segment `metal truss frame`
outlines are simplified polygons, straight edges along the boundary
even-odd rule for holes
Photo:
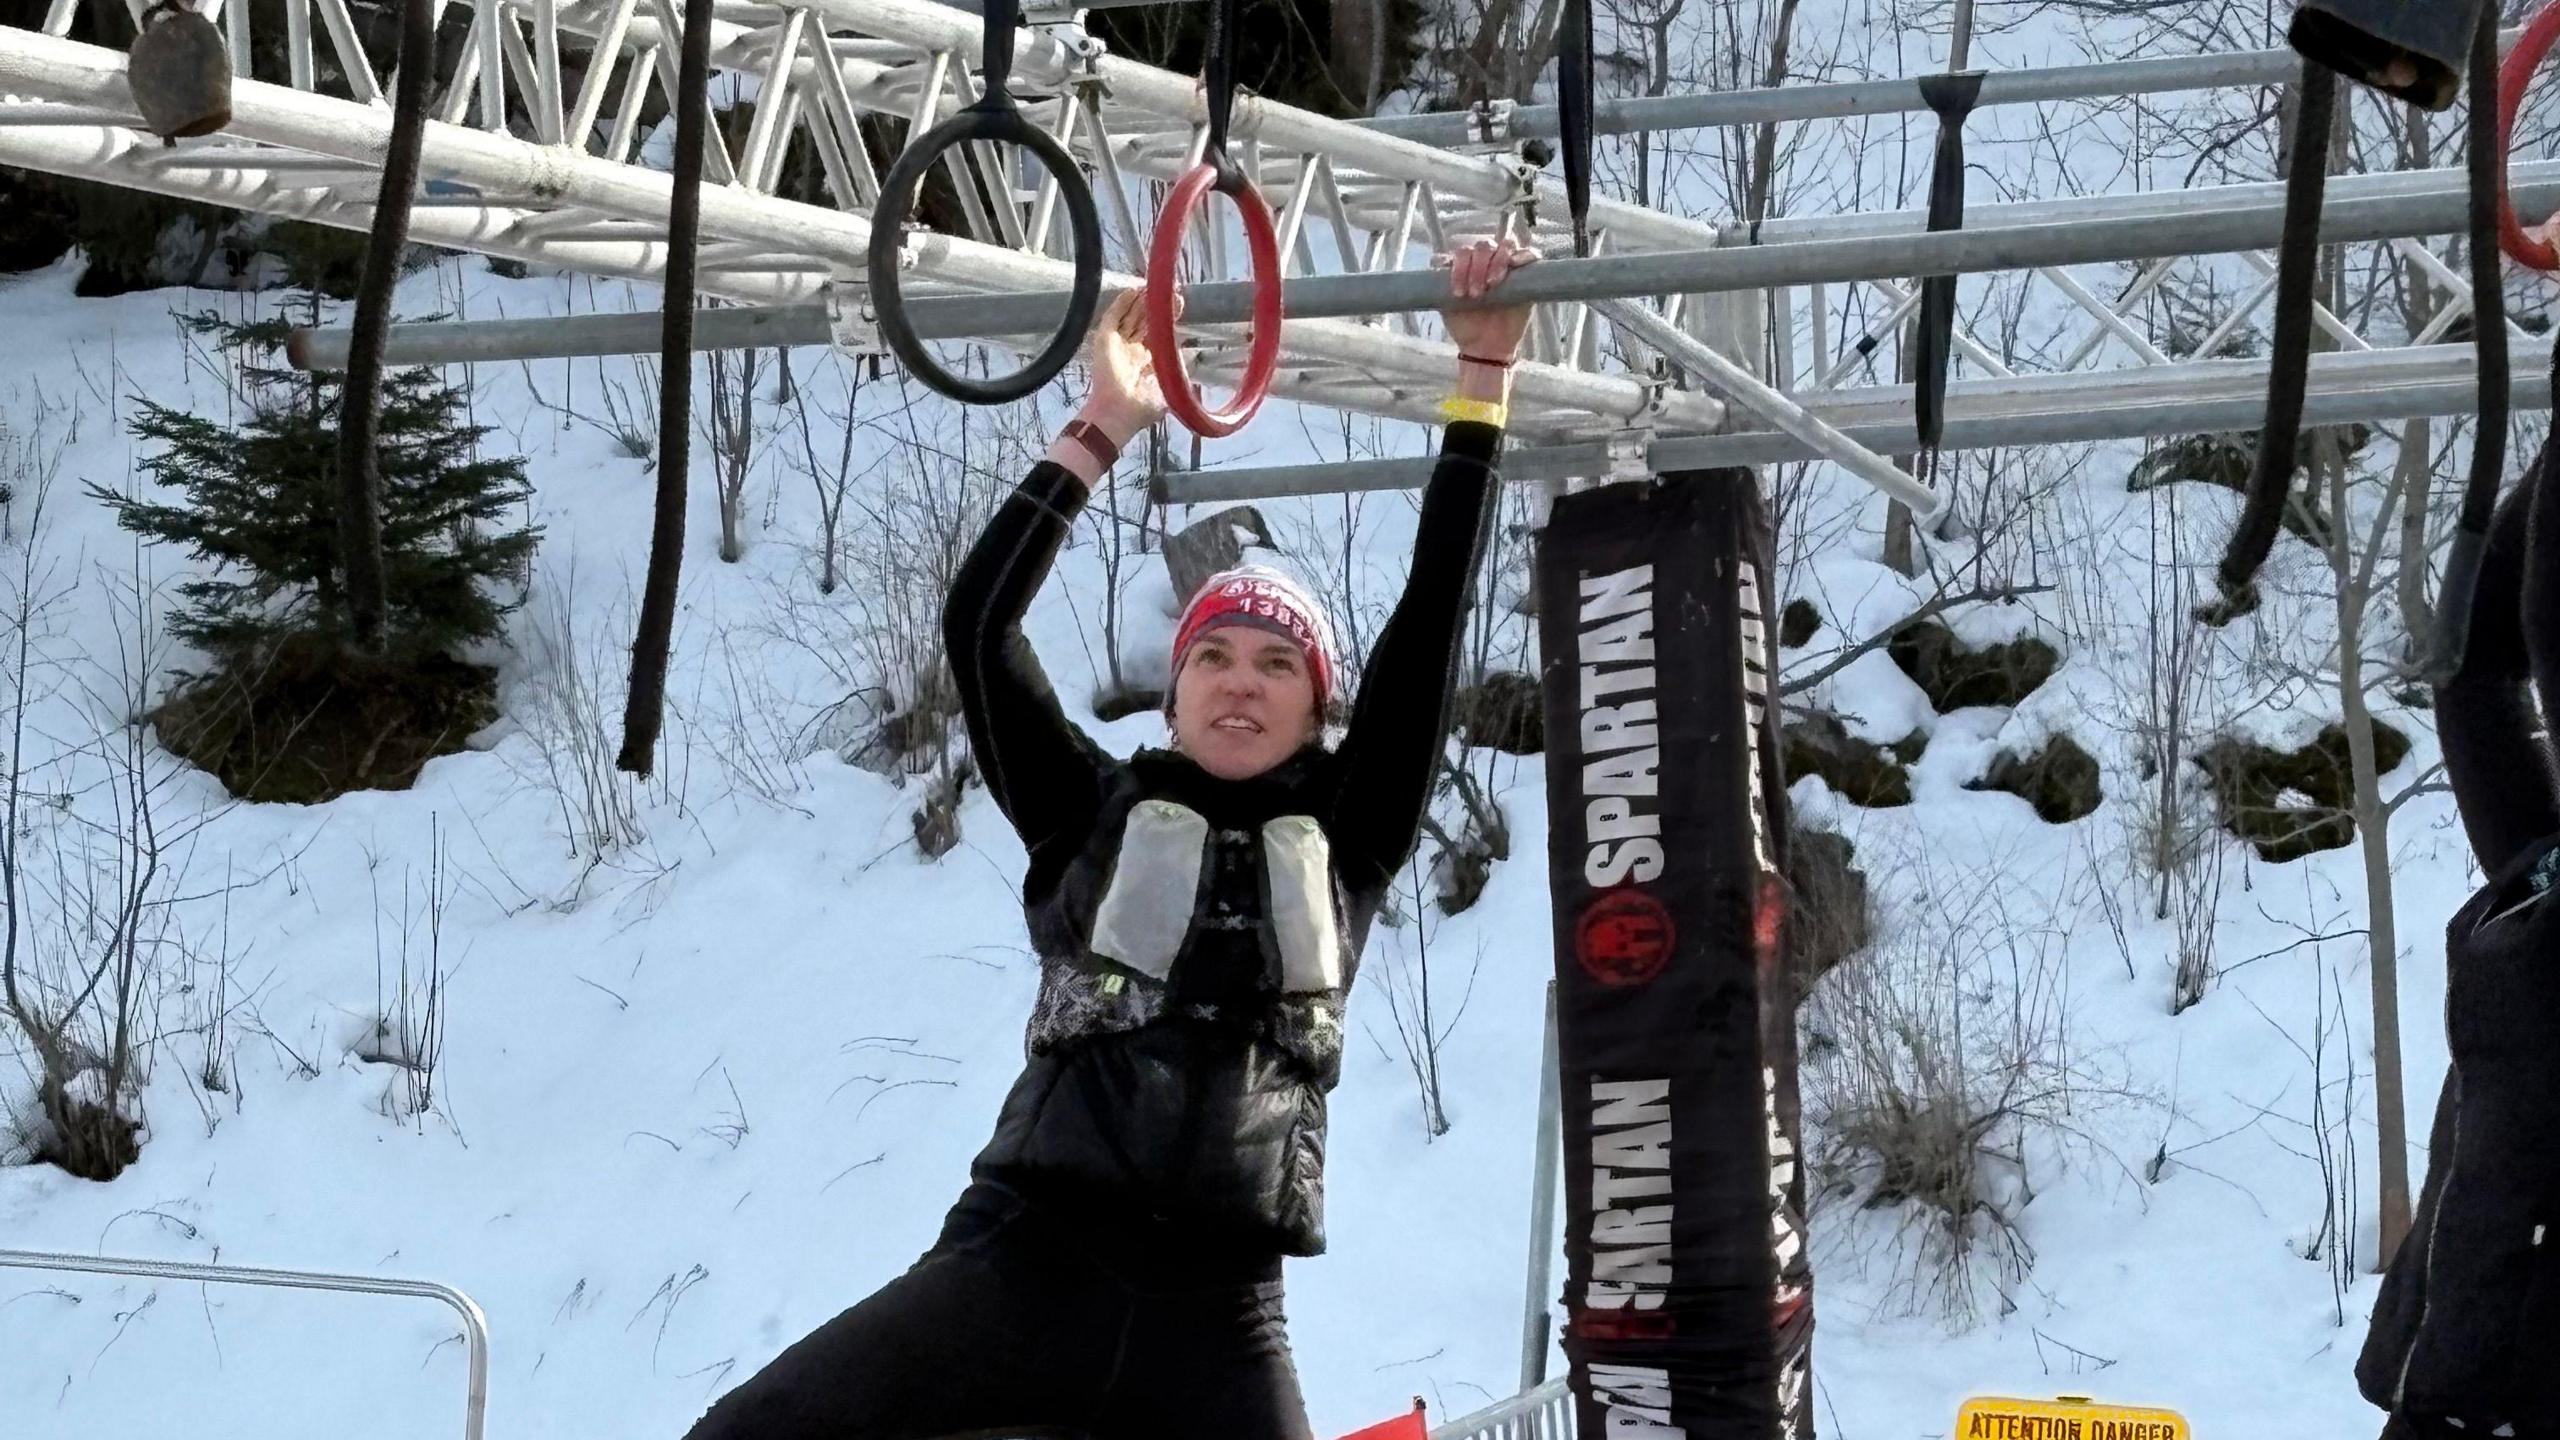
[[[639,163],[638,113],[673,92],[672,0],[489,0],[475,6],[458,66],[436,99],[414,232],[418,241],[599,274],[651,280],[663,269],[667,177]],[[755,118],[734,146],[714,132],[706,152],[702,287],[721,301],[769,303],[812,298],[860,274],[883,154],[879,116],[920,128],[977,98],[978,17],[928,0],[819,0],[795,6],[720,0],[714,70],[756,83]],[[0,45],[0,161],[350,229],[368,225],[389,115],[345,0],[286,0],[289,86],[235,80],[234,121],[224,135],[167,148],[135,131],[119,54],[66,40],[77,6],[117,0],[55,0],[41,33],[11,32]],[[1241,159],[1278,208],[1291,274],[1403,271],[1429,248],[1506,230],[1552,245],[1564,236],[1562,194],[1504,145],[1456,150],[1400,139],[1247,95],[1232,124]],[[1202,110],[1196,81],[1109,55],[1070,17],[1021,32],[1012,84],[1028,112],[1088,162],[1117,262],[1110,280],[1134,285],[1155,189],[1189,163]],[[948,160],[969,234],[912,233],[906,250],[920,296],[943,284],[997,292],[1059,288],[1067,278],[1053,182],[1026,185],[1005,158],[977,146]],[[1382,414],[1428,419],[1451,353],[1406,316],[1399,324],[1290,322],[1280,394]],[[1585,308],[1573,304],[1542,315],[1519,391],[1522,417],[1558,430],[1627,422],[1664,407],[1692,425],[1719,424],[1722,407],[1599,367]],[[1602,200],[1593,223],[1618,251],[1713,245],[1715,226]],[[1756,314],[1717,324],[1749,296],[1675,308],[1689,332],[1724,345],[1758,333]],[[819,164],[822,205],[774,195],[793,141],[804,137]],[[246,5],[207,1],[244,76],[252,42]],[[1223,235],[1203,235],[1206,264],[1223,268]]]
[[[1597,259],[1533,267],[1513,284],[1540,304],[1515,391],[1513,475],[1590,472],[1600,456],[1694,465],[1825,457],[1920,509],[1931,499],[1881,455],[1911,448],[1908,389],[1867,380],[1868,356],[1918,307],[1918,274],[2011,271],[2057,293],[2083,328],[2022,355],[1958,327],[1947,444],[1954,448],[2249,425],[2264,368],[2214,359],[2270,296],[2281,187],[2244,185],[1978,207],[1964,230],[1930,235],[1917,211],[1776,218],[1751,237],[1610,200],[1594,202]],[[777,308],[706,333],[866,340],[860,272],[885,144],[875,116],[922,126],[975,99],[980,20],[933,0],[718,0],[713,65],[757,85],[755,116],[734,145],[714,131],[703,199],[703,288],[721,301]],[[1560,189],[1522,160],[1519,138],[1553,128],[1545,108],[1493,105],[1458,114],[1341,122],[1246,95],[1233,119],[1239,156],[1277,206],[1291,281],[1280,395],[1400,419],[1430,420],[1453,351],[1414,321],[1442,292],[1418,256],[1473,236],[1507,232],[1558,245],[1565,220]],[[673,0],[478,0],[456,70],[438,95],[414,233],[421,242],[644,281],[662,272],[668,178],[639,160],[641,107],[673,93]],[[118,54],[65,40],[78,5],[120,0],[54,0],[42,31],[0,40],[0,161],[354,229],[367,225],[390,118],[345,0],[285,0],[288,86],[238,80],[230,131],[166,149],[134,129]],[[1017,37],[1016,94],[1088,164],[1118,261],[1106,284],[1132,285],[1156,190],[1194,156],[1203,109],[1196,81],[1103,53],[1072,10],[1049,9]],[[2435,343],[2470,311],[2467,280],[2425,241],[2461,229],[2461,176],[2431,171],[2339,178],[2323,215],[2326,239],[2389,245],[2434,293],[2435,319],[2412,337],[2375,337],[2323,309],[2317,321],[2337,350],[2315,372],[2312,408],[2325,419],[2374,419],[2466,409],[2467,352]],[[945,316],[926,332],[1029,344],[1068,278],[1053,184],[977,147],[948,158],[968,234],[912,233],[905,243],[917,313]],[[2296,72],[2288,51],[1995,73],[1984,104],[2031,104],[2278,82]],[[1603,131],[1808,120],[1915,107],[1909,79],[1617,102],[1601,116]],[[2145,328],[2140,308],[2185,256],[2236,253],[2261,279],[2212,333],[2173,358]],[[1390,463],[1159,476],[1168,500],[1412,482]],[[1202,283],[1189,296],[1206,376],[1233,375],[1242,285]],[[791,146],[804,136],[819,168],[824,205],[776,196]],[[206,0],[244,76],[253,38],[246,4]],[[2518,166],[2520,201],[2560,200],[2560,166]],[[543,336],[458,343],[631,348],[554,325]],[[1871,292],[1873,320],[1848,335],[1840,287]],[[1197,237],[1207,274],[1226,269],[1225,235],[1209,226]],[[2527,379],[2517,403],[2549,403]]]

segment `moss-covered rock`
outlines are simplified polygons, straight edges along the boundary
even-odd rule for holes
[[[1897,665],[1918,684],[1940,714],[1973,706],[2016,706],[2049,679],[2060,665],[2060,655],[2051,645],[2033,636],[1977,648],[1964,646],[1947,626],[1930,619],[1902,627],[1888,643],[1888,650]]]
[[[2255,465],[2260,438],[2257,431],[2180,437],[2155,447],[2129,470],[2126,489],[2136,493],[2172,483],[2197,482],[2244,494]],[[2279,519],[2285,529],[2311,545],[2325,548],[2329,543],[2329,528],[2312,489],[2295,484]],[[2358,424],[2331,428],[2341,441],[2346,454],[2353,455],[2365,448],[2374,436],[2370,427]],[[2310,435],[2306,430],[2297,448],[2297,475],[2304,474],[2313,453]]]
[[[1800,597],[1787,602],[1782,611],[1779,633],[1779,644],[1785,648],[1798,648],[1808,643],[1824,624],[1820,612],[1808,601]]]
[[[1794,893],[1786,936],[1798,999],[1847,956],[1866,946],[1874,938],[1866,875],[1855,866],[1855,845],[1845,837],[1820,828],[1798,827],[1789,836],[1786,872]]]
[[[1787,724],[1781,736],[1785,780],[1790,785],[1807,774],[1819,776],[1848,802],[1873,808],[1891,808],[1911,803],[1909,772],[1883,749],[1870,742],[1851,736],[1834,716],[1816,714]]]
[[[1544,711],[1539,685],[1534,678],[1515,672],[1496,672],[1486,675],[1481,683],[1460,689],[1455,701],[1455,728],[1466,744],[1493,748],[1515,755],[1537,755],[1544,750]]]
[[[254,802],[315,804],[358,789],[408,789],[428,759],[462,750],[470,736],[497,719],[494,669],[440,656],[376,659],[344,650],[319,636],[297,636],[277,649],[196,678],[155,709],[149,717],[169,750],[213,774],[233,795]]]
[[[1161,551],[1177,612],[1188,603],[1210,576],[1239,565],[1246,546],[1272,547],[1271,529],[1253,505],[1236,505],[1201,518],[1165,538]]]
[[[2327,849],[2342,848],[2354,841],[2352,768],[2347,737],[2342,725],[2325,726],[2310,743],[2289,752],[2234,738],[2219,739],[2199,752],[2195,761],[2206,773],[2224,828],[2255,846],[2262,858],[2275,864]],[[2388,774],[2405,761],[2411,747],[2407,736],[2378,720],[2374,724],[2376,773]]]
[[[2103,799],[2098,761],[2067,735],[2054,735],[2040,750],[2023,757],[2007,749],[2000,752],[1984,776],[1967,784],[1967,790],[2007,792],[2026,800],[2047,824],[2067,824],[2092,814]]]

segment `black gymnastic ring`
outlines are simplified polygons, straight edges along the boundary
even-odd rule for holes
[[[1098,213],[1092,192],[1074,158],[1057,140],[1032,124],[1001,90],[991,90],[987,96],[904,147],[883,180],[875,209],[867,256],[870,298],[882,338],[908,371],[927,387],[951,399],[974,405],[1005,404],[1031,395],[1063,370],[1080,351],[1099,305],[1105,257]],[[1020,371],[983,380],[952,374],[934,359],[908,320],[899,286],[901,240],[905,225],[929,169],[949,149],[972,142],[1011,143],[1029,150],[1057,180],[1072,234],[1075,274],[1065,320],[1048,345]]]

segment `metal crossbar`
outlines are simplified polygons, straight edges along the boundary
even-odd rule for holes
[[[489,1339],[485,1315],[475,1301],[457,1289],[433,1282],[319,1272],[6,1249],[0,1249],[0,1267],[434,1299],[453,1309],[462,1320],[468,1367],[463,1440],[481,1440],[485,1417],[489,1360]]]

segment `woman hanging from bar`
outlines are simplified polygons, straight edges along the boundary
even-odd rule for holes
[[[1108,1440],[1309,1440],[1282,1314],[1282,1259],[1321,1254],[1326,1095],[1340,1076],[1343,1011],[1367,929],[1412,850],[1441,759],[1467,597],[1493,509],[1510,366],[1529,317],[1527,305],[1453,308],[1445,316],[1460,353],[1437,468],[1424,494],[1409,582],[1369,655],[1338,746],[1325,745],[1326,714],[1340,698],[1335,655],[1319,608],[1288,577],[1253,567],[1212,576],[1187,602],[1171,653],[1170,747],[1112,757],[1066,717],[1020,626],[1094,483],[1163,410],[1135,291],[1108,306],[1091,340],[1092,396],[989,524],[954,580],[944,633],[979,771],[1028,850],[1024,913],[1043,968],[1021,1072],[937,1242],[903,1275],[797,1343],[710,1410],[693,1440],[903,1440],[1032,1435]],[[1506,242],[1477,242],[1450,257],[1451,295],[1479,302],[1535,254]]]

